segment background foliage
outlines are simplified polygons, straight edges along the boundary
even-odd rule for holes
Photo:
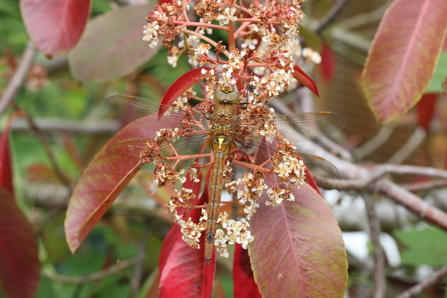
[[[36,297],[155,297],[157,292],[157,267],[163,239],[169,231],[172,219],[164,214],[163,204],[169,199],[170,190],[158,192],[149,201],[144,172],[138,175],[86,239],[74,256],[67,246],[63,227],[70,191],[96,153],[122,126],[104,106],[104,99],[113,94],[136,94],[141,97],[159,101],[170,84],[191,68],[183,55],[174,69],[168,64],[164,47],[151,51],[143,41],[121,49],[118,41],[110,44],[89,41],[84,52],[76,48],[67,55],[63,53],[37,54],[33,63],[38,67],[13,99],[21,110],[32,117],[48,142],[56,162],[68,182],[64,184],[56,172],[40,139],[23,118],[17,118],[8,130],[8,118],[16,108],[9,108],[2,118],[4,139],[0,155],[11,161],[14,198],[3,195],[4,200],[15,200],[20,209],[0,215],[0,223],[10,214],[17,214],[16,223],[21,209],[31,224],[23,229],[28,234],[32,229],[37,235],[38,257],[39,263],[26,269],[40,272]],[[368,93],[368,83],[361,83],[360,74],[380,20],[389,2],[371,1],[368,9],[355,2],[316,0],[307,2],[305,8],[307,19],[301,31],[305,43],[320,51],[323,60],[320,66],[309,70],[318,85],[321,96],[315,103],[318,108],[334,110],[344,115],[350,124],[337,140],[349,154],[351,164],[391,162],[444,169],[446,165],[446,108],[442,85],[447,75],[447,48],[444,44],[440,59],[432,58],[432,69],[408,74],[412,80],[425,81],[417,97],[405,96],[411,103],[395,109],[396,104],[384,97],[378,106],[374,104],[374,97],[363,99],[362,88]],[[423,221],[402,208],[390,203],[388,197],[373,193],[382,233],[392,237],[391,245],[382,242],[387,259],[387,268],[381,272],[385,277],[388,288],[386,297],[393,297],[427,278],[447,263],[445,245],[445,223],[436,228],[433,221]],[[4,41],[0,45],[0,89],[3,94],[11,80],[29,40],[18,1],[0,1],[0,33]],[[341,188],[340,192],[325,192],[325,196],[345,234],[368,231],[360,188],[343,189],[343,185],[330,185],[329,188]],[[401,175],[393,177],[393,181],[409,188],[419,186],[412,192],[442,210],[447,210],[444,187],[447,175],[442,171],[434,175],[426,167],[418,171],[394,170]],[[350,263],[348,297],[370,297],[375,290],[371,245],[367,239],[362,248],[347,245]],[[127,1],[93,0],[89,23],[99,23],[99,33],[92,33],[87,26],[83,39],[92,34],[110,34],[118,40],[133,33],[119,26],[120,15],[115,11]],[[396,76],[381,69],[395,62],[389,52],[379,54],[385,61],[369,60],[362,81],[375,80],[392,83]],[[215,297],[232,297],[231,260],[219,259],[215,289]],[[119,67],[98,67],[100,73],[86,72],[86,67],[107,53],[112,55],[121,52],[131,58]],[[300,91],[287,95],[284,102],[290,107],[296,104],[298,113],[309,104],[309,94],[302,96]],[[344,5],[322,36],[314,33],[316,26],[337,5]],[[420,297],[446,297],[443,281],[431,285]],[[389,126],[379,127],[366,104],[367,100],[379,121],[388,122],[394,117],[380,111],[401,111],[400,118]],[[439,28],[434,38],[442,42],[446,26],[439,22],[422,26],[418,34],[426,35],[430,28]],[[144,24],[144,17],[154,4],[148,4],[146,9],[126,8],[135,12],[135,24]],[[342,178],[351,168],[345,164],[332,161],[339,168]],[[416,65],[424,57],[418,52],[407,54]],[[4,226],[22,228],[13,222],[0,227],[0,235],[9,235]],[[368,67],[377,67],[381,77],[368,73]],[[8,277],[0,268],[0,277],[4,285]],[[389,252],[398,247],[398,262]],[[408,140],[410,148],[403,152],[400,146]],[[4,290],[0,297],[16,297]],[[9,282],[21,284],[23,276]],[[406,16],[401,15],[403,28],[409,28],[404,21]],[[142,39],[140,32],[134,36],[135,41]],[[421,97],[422,93],[436,94],[431,97]],[[403,44],[403,52],[413,45]],[[428,79],[434,66],[434,79]],[[381,38],[377,34],[372,46]],[[417,133],[422,126],[423,136]],[[398,6],[400,1],[394,1],[392,5]],[[357,253],[366,250],[366,256]],[[2,158],[2,171],[6,170]],[[409,109],[418,102],[417,108]],[[102,271],[99,276],[91,275]]]

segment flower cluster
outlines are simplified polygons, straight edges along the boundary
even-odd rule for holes
[[[213,67],[214,75],[220,76],[219,85],[238,85],[239,90],[245,90],[249,83],[253,86],[260,102],[267,103],[284,91],[297,86],[294,76],[294,65],[309,62],[319,63],[321,59],[318,53],[308,48],[303,50],[298,40],[299,32],[299,24],[305,19],[301,8],[303,0],[293,0],[285,1],[273,0],[266,3],[254,2],[246,7],[229,0],[199,0],[194,7],[196,18],[186,10],[190,9],[192,0],[179,0],[172,3],[165,3],[156,7],[148,16],[143,38],[151,47],[155,47],[161,38],[169,52],[168,61],[174,68],[181,54],[185,54],[190,64],[195,67],[205,65]],[[228,47],[224,46],[222,42],[215,42],[207,36],[214,30],[220,30],[228,33]],[[220,59],[219,54],[225,55],[226,59]],[[204,76],[205,85],[210,84]],[[206,94],[213,95],[214,89]]]
[[[253,215],[256,211],[259,206],[258,201],[261,197],[264,192],[268,187],[267,184],[265,184],[262,173],[244,173],[244,176],[234,181],[229,182],[225,186],[229,194],[236,194],[238,200],[244,203],[244,211],[247,215],[247,219],[250,220]]]
[[[305,180],[305,167],[303,161],[299,159],[299,157],[296,151],[296,147],[293,146],[289,140],[283,139],[278,144],[278,149],[272,159],[272,163],[274,167],[273,170],[284,184],[290,184],[297,187],[301,186]]]
[[[193,109],[203,113],[208,122],[196,119],[198,124],[186,117],[196,117],[187,105],[187,98],[199,98],[192,91],[179,97],[173,106],[174,114],[185,110],[185,119],[181,120],[179,127],[159,130],[153,142],[141,157],[148,161],[153,161],[155,166],[154,177],[160,187],[169,183],[184,182],[188,173],[191,181],[199,183],[203,168],[212,164],[215,157],[209,150],[211,140],[198,150],[201,157],[193,158],[187,173],[183,169],[177,170],[184,160],[173,145],[177,139],[186,136],[198,136],[197,127],[206,130],[217,130],[206,135],[212,139],[216,135],[228,134],[232,149],[242,149],[245,153],[232,152],[226,157],[224,169],[219,172],[224,178],[218,184],[224,184],[228,193],[235,195],[237,200],[243,207],[246,216],[238,221],[230,218],[226,212],[220,212],[217,222],[221,227],[214,231],[214,245],[221,256],[228,256],[227,244],[240,243],[245,248],[253,240],[248,222],[260,206],[261,197],[265,199],[265,205],[277,207],[285,201],[294,201],[292,187],[300,187],[305,181],[305,167],[289,141],[278,136],[274,111],[265,105],[286,90],[296,88],[299,77],[296,73],[297,65],[311,62],[318,63],[321,59],[319,54],[308,48],[303,49],[298,40],[299,24],[305,19],[301,7],[303,0],[274,0],[263,2],[255,1],[245,7],[242,2],[223,0],[195,0],[195,15],[191,14],[192,0],[180,0],[159,5],[148,15],[143,38],[151,47],[157,46],[160,40],[168,50],[168,62],[175,68],[181,55],[185,54],[192,67],[207,66],[200,71],[206,94],[204,101]],[[176,222],[180,225],[184,241],[194,248],[200,247],[199,240],[203,232],[210,227],[206,208],[202,208],[202,216],[196,224],[191,219],[185,220],[177,213],[177,208],[195,208],[191,200],[197,199],[190,189],[182,188],[167,204],[168,211],[175,213]],[[221,86],[237,86],[241,102],[246,100],[233,116],[230,123],[214,117],[212,99]],[[228,43],[214,41],[208,36],[217,30],[228,33]],[[233,179],[232,164],[248,168],[241,178]],[[261,163],[255,163],[255,155],[259,152],[267,158]],[[154,148],[165,149],[162,156],[154,154]],[[264,139],[269,150],[262,147]]]
[[[169,184],[174,184],[177,182],[183,183],[186,181],[186,177],[184,177],[185,171],[186,170],[182,169],[181,170],[177,172],[176,170],[172,168],[170,163],[162,162],[154,162],[155,166],[155,168],[153,172],[153,180],[157,183],[158,187],[163,187]]]
[[[266,201],[266,205],[269,206],[276,207],[281,205],[281,204],[284,200],[293,201],[295,200],[290,188],[280,189],[282,188],[271,188],[267,190],[267,194],[269,199]]]
[[[194,223],[190,217],[187,221],[184,220],[176,213],[174,217],[174,221],[181,227],[182,239],[184,241],[191,247],[196,249],[200,248],[200,238],[203,232],[206,228],[206,213],[205,209],[202,209],[202,217],[200,218],[198,223]]]
[[[254,239],[249,229],[250,225],[245,218],[240,219],[242,220],[237,221],[229,217],[225,211],[219,214],[218,224],[219,222],[223,229],[216,229],[215,241],[214,245],[221,256],[228,257],[228,250],[227,246],[228,244],[232,245],[236,243],[241,244],[244,249],[248,248],[247,247]]]

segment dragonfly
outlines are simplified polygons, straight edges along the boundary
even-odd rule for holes
[[[210,167],[211,171],[208,185],[209,200],[206,206],[208,216],[205,233],[205,259],[209,262],[214,250],[214,241],[224,184],[228,179],[228,164],[236,165],[237,169],[243,172],[255,171],[273,174],[272,168],[267,166],[270,158],[278,149],[278,140],[286,138],[292,142],[299,142],[331,134],[343,128],[347,121],[339,114],[332,112],[314,112],[289,115],[276,115],[267,106],[253,105],[242,101],[233,87],[223,86],[214,94],[214,102],[204,102],[193,107],[165,106],[150,100],[128,95],[115,95],[108,98],[105,104],[116,114],[127,121],[134,121],[138,125],[149,130],[154,134],[154,138],[132,139],[120,141],[109,146],[106,153],[113,159],[133,166],[139,162],[148,163],[157,163],[159,168],[180,169],[200,169]],[[336,177],[338,172],[335,166],[323,158],[313,155],[299,152],[298,154],[314,177],[325,180]],[[157,113],[161,108],[167,111],[160,119]]]

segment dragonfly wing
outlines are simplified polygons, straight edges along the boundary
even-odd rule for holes
[[[147,143],[150,139],[129,139],[114,143],[107,148],[106,151],[107,156],[119,162],[130,165],[135,165],[141,160],[140,155],[143,149],[147,149]]]
[[[305,165],[314,177],[323,180],[332,179],[338,177],[338,171],[336,167],[332,163],[325,159],[321,157],[309,154],[298,152],[298,154],[303,161],[304,161]]]
[[[170,142],[162,142],[160,145],[160,152],[163,157],[184,156],[190,155],[192,157],[180,161],[178,165],[179,168],[188,168],[194,158],[194,155],[201,153],[205,154],[210,152],[209,146],[206,145],[207,137],[202,134],[197,134],[190,137],[183,137],[177,140]],[[141,139],[130,139],[117,142],[109,146],[106,150],[106,154],[113,159],[125,164],[134,165],[141,160],[141,152],[148,147],[147,146],[149,139],[139,138]],[[206,163],[203,157],[197,162],[202,163]]]
[[[245,143],[245,147],[241,146],[238,146],[238,149],[250,156],[254,159],[254,164],[259,165],[263,164],[265,169],[271,169],[271,163],[265,164],[266,160],[267,162],[271,156],[277,152],[277,141],[269,142],[264,138],[266,137],[262,137],[258,139],[255,138]],[[313,176],[319,179],[324,180],[334,178],[338,176],[338,170],[332,163],[321,157],[313,155],[300,152],[297,152],[300,157],[304,162],[306,166]],[[244,170],[248,172],[248,169]]]
[[[293,142],[299,142],[331,134],[342,129],[342,128],[346,126],[346,121],[344,117],[337,113],[331,112],[312,112],[308,113],[281,116],[277,115],[275,119],[275,123],[277,126],[278,133]]]
[[[201,123],[206,121],[205,117],[206,113],[194,108],[191,108],[183,110],[175,109],[169,106],[165,106],[153,101],[129,95],[115,95],[110,97],[105,101],[108,108],[121,118],[130,121],[135,121],[140,126],[153,131],[157,131],[163,128],[174,128],[178,126],[183,119],[187,119],[194,120]],[[167,111],[162,118],[158,119],[158,111],[162,105]]]

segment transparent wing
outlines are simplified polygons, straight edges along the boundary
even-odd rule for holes
[[[303,161],[308,169],[314,177],[319,179],[324,180],[335,178],[338,176],[338,170],[332,163],[325,159],[321,157],[301,152],[297,152],[300,157]],[[275,141],[271,143],[262,138],[261,141],[256,144],[257,148],[256,152],[252,155],[251,155],[254,159],[254,164],[259,165],[263,164],[276,152],[277,148],[277,142]],[[266,165],[266,168],[271,168],[271,165]]]
[[[210,145],[207,143],[208,139],[205,135],[199,134],[189,137],[184,137],[172,142],[163,142],[160,146],[160,152],[163,157],[172,157],[177,155],[188,156],[192,155],[189,159],[192,161],[187,161],[187,160],[180,162],[179,166],[185,168],[195,159],[195,154],[205,154],[210,153]],[[142,138],[137,139],[130,139],[117,142],[109,146],[106,150],[106,154],[113,159],[119,162],[131,165],[134,165],[141,160],[141,154],[144,149],[147,149],[147,144],[150,139]],[[206,162],[202,157],[198,162],[202,163]]]
[[[305,113],[289,115],[276,115],[274,121],[277,127],[277,132],[284,137],[294,142],[300,142],[319,137],[329,135],[340,130],[346,126],[346,121],[344,117],[337,113],[333,112],[308,112],[310,113]],[[256,126],[260,129],[262,129],[262,122],[246,121],[237,119],[238,123],[241,127],[252,128]],[[254,115],[249,115],[254,119],[267,119],[267,115],[256,114]]]
[[[323,180],[332,179],[337,177],[339,173],[336,167],[332,163],[325,159],[321,157],[301,152],[298,152],[299,156],[304,162],[307,168],[311,173],[313,177]]]
[[[131,121],[135,121],[140,126],[153,131],[157,131],[163,128],[176,128],[184,120],[194,123],[193,130],[198,133],[188,137],[183,137],[171,144],[165,143],[161,144],[161,152],[163,156],[172,156],[174,147],[176,154],[185,155],[193,155],[199,153],[209,153],[209,134],[205,133],[210,129],[209,119],[213,116],[198,109],[192,108],[174,111],[170,106],[167,113],[159,120],[158,114],[161,104],[149,100],[127,95],[115,95],[106,100],[106,105],[121,118]],[[283,116],[277,115],[274,120],[279,134],[293,142],[299,142],[331,134],[345,127],[347,121],[340,115],[333,112],[312,112]],[[239,116],[234,118],[234,122],[244,131],[232,131],[230,135],[237,148],[251,156],[260,153],[267,157],[277,150],[275,143],[266,142],[260,133],[262,126],[258,121],[245,121]],[[133,139],[123,141],[113,144],[107,149],[107,153],[114,159],[124,163],[134,165],[140,160],[141,151],[146,148],[147,139]],[[305,163],[314,176],[321,179],[335,178],[338,174],[336,167],[326,160],[320,157],[303,153],[299,153]],[[268,115],[249,115],[254,119],[265,119]],[[199,163],[207,162],[202,159]],[[182,161],[182,165],[187,163]]]
[[[184,119],[193,120],[207,127],[207,118],[209,118],[209,114],[194,108],[188,108],[184,110],[175,110],[169,106],[165,106],[153,101],[129,95],[114,95],[105,100],[108,108],[121,118],[130,121],[135,121],[140,126],[153,131],[157,131],[163,128],[176,128]],[[161,106],[165,107],[168,111],[158,120],[158,112]]]
[[[340,130],[346,126],[346,119],[339,114],[332,112],[308,112],[310,113],[295,114],[293,115],[277,116],[275,120],[278,132],[279,133],[293,142],[299,142],[323,136],[329,135]]]

